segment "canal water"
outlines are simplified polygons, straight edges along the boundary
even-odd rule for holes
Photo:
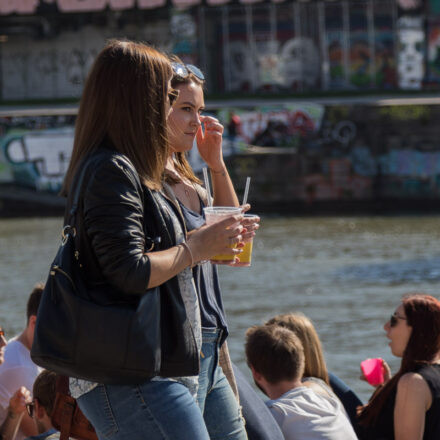
[[[425,216],[295,218],[263,216],[260,230],[254,241],[253,264],[248,268],[220,267],[221,284],[230,327],[229,345],[233,361],[250,377],[244,359],[243,344],[245,331],[249,326],[260,323],[278,313],[301,311],[313,320],[322,340],[329,369],[343,379],[366,401],[372,389],[359,379],[359,362],[368,357],[384,357],[395,372],[399,361],[391,355],[382,326],[398,304],[402,295],[408,292],[421,291],[440,297],[440,239],[439,216]],[[0,323],[11,336],[22,329],[25,323],[25,302],[34,282],[46,280],[49,265],[58,246],[62,221],[59,217],[26,219],[0,220]]]

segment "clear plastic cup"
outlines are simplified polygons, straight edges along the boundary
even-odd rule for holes
[[[238,257],[240,261],[239,263],[235,263],[234,266],[247,267],[251,266],[252,259],[253,239],[255,237],[252,237],[244,241],[245,245],[242,249],[242,253],[239,254]],[[251,224],[256,223],[259,218],[259,216],[252,214],[244,214],[244,219],[241,224],[246,228],[246,226]]]
[[[204,212],[207,226],[218,222],[228,217],[239,214],[243,211],[240,207],[232,207],[216,206],[211,207],[205,207]],[[211,261],[217,264],[228,264],[234,261],[235,258],[234,254],[220,254],[210,258]],[[232,248],[236,248],[235,244],[234,246],[229,246]]]

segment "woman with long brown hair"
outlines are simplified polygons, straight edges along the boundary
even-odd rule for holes
[[[366,428],[360,439],[389,440],[438,440],[440,436],[440,301],[430,295],[420,294],[412,294],[403,298],[401,303],[397,308],[384,327],[393,355],[402,358],[399,371],[384,385],[376,390],[370,402],[361,409],[359,417],[361,426]]]
[[[71,209],[73,193],[79,182],[79,175],[83,176],[77,220],[79,260],[93,300],[102,305],[120,304],[124,308],[138,303],[147,290],[158,286],[160,291],[160,349],[157,353],[160,363],[157,374],[141,383],[130,383],[122,376],[119,383],[98,383],[82,379],[70,379],[70,392],[95,428],[100,439],[123,440],[148,439],[152,440],[175,439],[209,440],[209,436],[195,400],[201,341],[200,313],[190,267],[219,253],[237,254],[241,251],[228,247],[232,242],[241,242],[241,216],[236,216],[209,227],[202,227],[188,236],[182,219],[173,203],[163,192],[162,181],[165,164],[168,157],[167,120],[178,92],[170,88],[172,69],[167,57],[149,46],[127,41],[111,41],[100,52],[86,81],[77,119],[73,153],[64,184],[64,191],[68,197],[66,213]],[[127,358],[136,363],[136,349],[132,348]],[[95,323],[90,323],[92,339]]]

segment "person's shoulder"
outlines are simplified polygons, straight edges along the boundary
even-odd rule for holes
[[[409,372],[404,374],[399,378],[398,383],[398,388],[402,388],[409,389],[418,387],[422,386],[426,382],[422,376],[422,375],[416,372]]]
[[[29,351],[22,343],[15,339],[11,339],[8,343],[5,348],[4,355],[4,363],[0,367],[0,371],[4,371],[21,365],[26,364],[26,359],[30,358]]]
[[[413,372],[409,372],[404,374],[399,378],[397,386],[397,394],[401,396],[410,396],[413,401],[418,398],[425,400],[431,397],[431,392],[427,383],[423,377],[418,373]]]
[[[141,185],[138,175],[134,166],[128,157],[121,153],[103,148],[93,153],[86,161],[84,165],[87,169],[86,174],[89,174],[87,185],[88,190],[93,191],[95,188],[100,194],[105,189],[104,193],[119,189],[121,185],[125,186],[136,187],[140,191]]]

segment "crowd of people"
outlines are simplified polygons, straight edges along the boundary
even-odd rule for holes
[[[238,265],[244,243],[258,233],[259,219],[250,221],[242,214],[251,208],[244,204],[240,213],[206,226],[203,210],[207,205],[240,207],[239,202],[223,158],[222,147],[223,126],[216,118],[203,115],[205,78],[201,70],[140,43],[112,40],[99,53],[86,81],[76,123],[74,147],[62,190],[67,199],[66,219],[71,211],[79,173],[83,178],[77,229],[78,263],[87,286],[99,286],[103,296],[95,299],[104,307],[108,304],[133,305],[150,289],[158,287],[165,306],[161,307],[162,332],[158,375],[136,383],[121,375],[120,383],[93,380],[82,374],[69,379],[70,393],[93,426],[99,439],[129,440],[230,440],[324,439],[331,440],[432,440],[440,438],[440,302],[432,296],[420,294],[406,295],[384,327],[393,354],[402,359],[399,371],[393,376],[386,374],[384,383],[378,386],[365,406],[353,390],[327,369],[319,337],[310,319],[298,312],[278,315],[247,330],[244,346],[247,362],[256,386],[268,397],[263,400],[230,358],[227,345],[228,329],[216,265],[209,262],[217,253],[231,256],[230,266]],[[30,355],[43,285],[36,285],[28,300],[26,327],[20,335],[6,342],[3,329],[0,333],[0,433],[2,440],[60,438],[52,422],[58,374],[35,366]],[[185,156],[195,143],[211,174],[213,199],[193,171]]]

